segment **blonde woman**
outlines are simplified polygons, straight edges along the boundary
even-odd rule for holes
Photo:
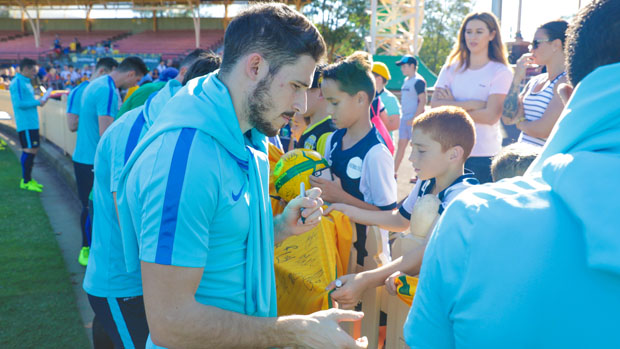
[[[476,136],[476,141],[470,157],[465,164],[466,168],[474,172],[477,179],[482,183],[491,182],[490,166],[492,157],[498,153],[501,148],[502,139],[499,122],[502,112],[504,100],[509,90],[512,81],[513,75],[508,66],[506,49],[502,42],[498,23],[496,18],[493,14],[485,12],[470,13],[464,20],[459,30],[458,39],[439,75],[431,101],[431,106],[436,107],[446,105],[458,106],[466,109],[475,122]]]

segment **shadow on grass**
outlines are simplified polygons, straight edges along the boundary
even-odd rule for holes
[[[51,226],[39,199],[39,194],[19,189],[19,180],[21,176],[21,167],[13,152],[9,148],[0,152],[0,348],[89,348],[90,344],[78,312],[69,276]]]

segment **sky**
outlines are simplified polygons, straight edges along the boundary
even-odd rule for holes
[[[533,37],[537,27],[549,21],[562,18],[570,22],[570,18],[577,13],[580,3],[582,8],[593,0],[522,0],[521,31],[523,38],[527,41],[531,41]],[[519,0],[503,0],[501,22],[501,33],[503,41],[513,41],[517,30]],[[492,0],[475,0],[474,11],[487,11],[491,12],[492,6]]]

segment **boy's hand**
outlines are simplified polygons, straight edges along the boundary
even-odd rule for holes
[[[313,176],[310,176],[309,179],[311,186],[320,188],[322,192],[321,196],[324,201],[331,203],[336,203],[341,201],[341,198],[345,192],[342,188],[341,182],[339,178],[335,175],[333,175],[334,179],[333,181]]]
[[[399,270],[391,275],[385,280],[385,284],[387,292],[391,295],[394,296],[397,294],[397,290],[396,286],[395,281],[399,276],[404,275]]]
[[[331,204],[324,210],[323,215],[327,215],[333,211],[339,211],[345,215],[347,216],[351,215],[348,212],[349,205],[344,204],[340,203],[333,203],[335,204]]]
[[[363,273],[357,274],[350,274],[342,276],[337,279],[341,282],[341,286],[337,288],[337,280],[333,281],[327,286],[326,290],[329,291],[334,290],[331,294],[332,299],[336,301],[339,305],[339,308],[346,309],[352,309],[357,305],[361,298],[362,294],[368,287]]]

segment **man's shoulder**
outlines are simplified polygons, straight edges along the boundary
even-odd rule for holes
[[[109,77],[108,75],[104,75],[97,78],[91,81],[86,87],[86,91],[92,92],[101,89],[108,89],[110,86]]]
[[[216,161],[216,153],[226,152],[226,149],[210,135],[195,128],[189,127],[171,127],[150,136],[145,134],[145,138],[149,138],[148,144],[141,153],[153,153],[157,155],[162,155],[166,153],[174,154],[175,152],[179,153],[180,147],[184,146],[187,153],[182,155],[187,159],[192,158],[203,158],[204,161],[195,163],[196,166],[213,167],[218,167],[212,162]],[[120,127],[125,130],[131,127],[140,113],[141,108],[131,110],[122,117],[128,116],[125,121],[125,125]]]
[[[479,227],[487,227],[484,229],[492,229],[488,227],[498,226],[498,217],[502,217],[501,224],[506,227],[517,223],[525,217],[546,214],[554,199],[551,187],[538,177],[516,177],[495,183],[489,183],[481,185],[472,185],[461,192],[449,204],[444,214],[448,218],[467,221]]]

